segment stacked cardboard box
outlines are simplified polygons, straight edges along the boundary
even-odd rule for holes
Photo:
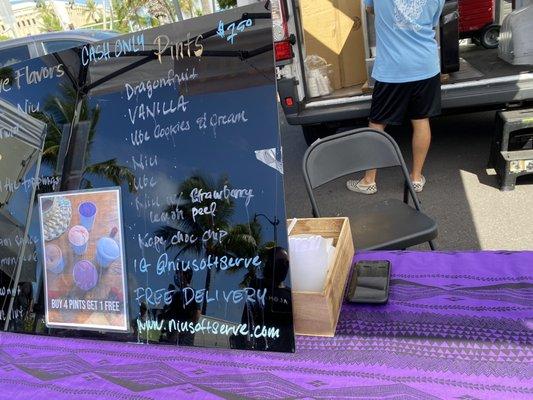
[[[337,89],[364,83],[367,78],[365,63],[363,35],[361,23],[361,11],[360,0],[300,0],[304,37],[305,50],[307,55],[317,55],[325,59],[331,66],[333,87]]]

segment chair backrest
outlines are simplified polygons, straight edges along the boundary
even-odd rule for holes
[[[328,182],[348,174],[366,170],[397,166],[404,164],[401,153],[395,141],[387,133],[368,128],[361,128],[340,133],[317,141],[310,146],[304,156],[304,174],[308,176],[310,185],[314,189]]]
[[[304,156],[303,163],[303,171],[307,189],[313,208],[313,215],[319,216],[317,205],[312,190],[326,183],[346,175],[370,169],[377,169],[397,166],[401,167],[407,186],[417,209],[419,209],[420,205],[411,183],[408,171],[399,147],[392,137],[384,132],[368,128],[361,128],[344,132],[318,140],[309,147]]]

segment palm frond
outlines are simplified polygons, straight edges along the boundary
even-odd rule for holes
[[[112,159],[87,166],[83,174],[91,174],[110,180],[114,184],[118,186],[125,182],[128,184],[129,191],[133,193],[135,192],[134,181],[135,176],[131,170],[127,167],[119,165],[116,159]]]

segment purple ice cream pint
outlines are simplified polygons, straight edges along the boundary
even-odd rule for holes
[[[51,272],[58,274],[62,273],[65,265],[61,249],[57,245],[53,244],[47,244],[45,247],[45,253],[46,269]]]
[[[80,219],[80,224],[84,226],[87,230],[91,230],[94,224],[95,218],[97,211],[97,206],[92,202],[87,201],[81,203],[78,208]]]
[[[85,253],[87,249],[87,246],[89,238],[89,232],[84,226],[80,225],[75,225],[69,230],[68,235],[69,242],[72,248],[73,252],[77,255],[81,255]]]
[[[88,291],[92,289],[97,285],[98,281],[98,273],[96,268],[93,263],[87,260],[82,260],[77,262],[74,266],[73,271],[73,280],[77,287],[84,291]]]

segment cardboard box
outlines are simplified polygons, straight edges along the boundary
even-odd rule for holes
[[[338,0],[338,11],[349,18],[339,18],[340,26],[340,38],[346,38],[340,50],[340,54],[339,59],[340,63],[341,83],[342,87],[347,87],[364,83],[367,79],[365,60],[364,40],[362,26],[360,1],[352,0]]]
[[[338,37],[337,18],[337,11],[334,2],[326,0],[304,0],[300,2],[302,22],[304,33],[305,55],[317,55],[325,59],[327,63],[331,65],[331,82],[334,89],[341,89],[340,73]]]
[[[298,219],[289,235],[306,234],[316,234],[328,238],[332,238],[335,251],[327,272],[325,285],[322,292],[300,292],[292,290],[295,333],[299,335],[321,336],[334,337],[348,277],[353,261],[354,249],[349,220],[345,217],[337,217],[335,218],[320,218]]]
[[[367,79],[365,65],[363,33],[362,29],[360,0],[302,0],[300,4],[302,22],[304,34],[305,55],[317,55],[323,58],[331,65],[332,75],[331,79],[334,90],[363,83]]]

